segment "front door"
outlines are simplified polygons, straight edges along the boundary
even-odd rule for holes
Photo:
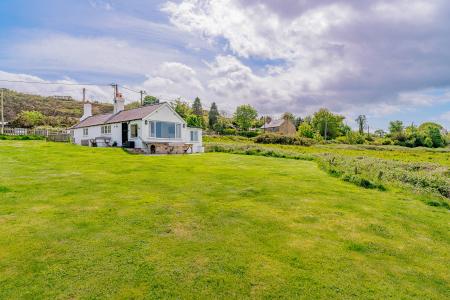
[[[128,124],[126,123],[122,123],[122,146],[126,146],[125,145],[128,141]]]

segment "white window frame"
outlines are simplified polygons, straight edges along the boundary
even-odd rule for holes
[[[193,142],[198,142],[199,140],[199,135],[197,130],[191,130],[190,133],[190,141]]]
[[[177,140],[181,139],[181,132],[182,124],[180,123],[163,121],[151,120],[153,121],[149,121],[149,135],[151,138],[160,139],[173,140]],[[167,123],[174,124],[175,126],[175,136],[174,138],[166,137],[157,137],[156,134],[156,123]]]
[[[139,133],[139,129],[138,124],[130,124],[130,138],[132,138],[133,139],[138,137]],[[136,128],[136,134],[137,135],[133,136],[133,126],[137,127]]]
[[[105,125],[101,126],[101,134],[104,135],[111,135],[111,125]]]
[[[88,128],[83,128],[83,136],[88,136],[89,135],[89,131]]]

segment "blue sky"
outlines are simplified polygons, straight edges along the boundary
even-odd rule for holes
[[[190,100],[199,95],[207,107],[213,100],[230,115],[236,105],[247,103],[254,105],[261,113],[277,116],[287,110],[305,116],[323,106],[345,115],[350,126],[355,127],[354,118],[359,114],[367,114],[371,128],[387,128],[388,120],[401,119],[407,124],[434,120],[450,128],[450,23],[449,18],[450,4],[442,0],[345,1],[322,0],[318,1],[232,0],[212,1],[204,0],[163,1],[65,0],[2,0],[0,6],[0,79],[108,83],[116,82],[134,89],[142,89],[165,100],[180,98]],[[2,82],[3,86],[26,92],[45,94],[68,94],[80,98],[80,91],[76,87],[9,84]],[[110,87],[88,87],[88,96],[94,100],[111,101]],[[127,101],[134,101],[138,95],[124,90]]]

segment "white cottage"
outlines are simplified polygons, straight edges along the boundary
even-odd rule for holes
[[[114,112],[109,114],[92,115],[92,107],[90,103],[84,103],[84,113],[79,123],[72,127],[73,137],[74,143],[79,145],[104,147],[107,146],[117,146],[121,147],[142,149],[144,152],[153,154],[172,153],[194,153],[203,152],[202,141],[202,129],[198,128],[188,127],[183,118],[166,102],[156,104],[128,110],[124,110],[124,100],[119,97],[114,102]]]

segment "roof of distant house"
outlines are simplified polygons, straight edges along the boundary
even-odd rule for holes
[[[134,109],[126,110],[121,111],[115,114],[112,113],[108,114],[104,114],[96,115],[89,117],[77,124],[70,128],[73,129],[107,124],[124,122],[141,119],[153,112],[166,103],[167,102],[157,103],[159,104],[150,105]]]
[[[279,127],[283,124],[285,120],[284,119],[280,119],[278,120],[273,120],[270,122],[265,124],[261,127],[262,129],[273,128]]]

